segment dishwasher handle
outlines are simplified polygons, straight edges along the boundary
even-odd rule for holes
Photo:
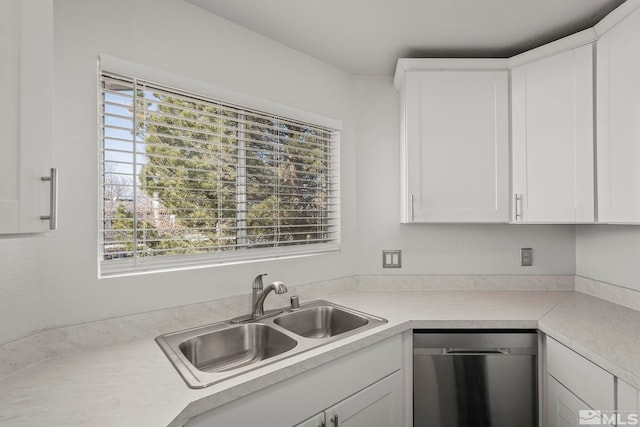
[[[480,349],[468,348],[442,348],[442,355],[471,355],[494,354],[511,354],[511,349],[507,348]]]
[[[432,348],[417,347],[413,349],[413,354],[416,356],[453,356],[460,355],[458,356],[487,355],[530,355],[535,353],[530,350],[515,348],[445,348],[441,347],[437,348]]]

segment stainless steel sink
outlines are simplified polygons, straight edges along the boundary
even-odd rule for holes
[[[202,388],[246,372],[383,324],[387,320],[320,300],[301,305],[299,310],[282,309],[275,311],[272,317],[267,317],[241,324],[236,324],[228,321],[158,336],[156,341],[190,388]]]
[[[207,333],[190,338],[180,344],[179,349],[184,356],[196,369],[206,372],[223,372],[243,367],[278,355],[294,348],[297,343],[294,339],[271,327],[261,324],[244,324]]]
[[[296,334],[309,338],[321,339],[342,334],[367,325],[369,321],[366,315],[356,314],[334,306],[324,305],[321,306],[311,307],[284,314],[274,319],[274,323]]]

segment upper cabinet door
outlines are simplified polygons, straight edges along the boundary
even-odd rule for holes
[[[640,8],[636,10],[602,36],[597,43],[597,144],[598,220],[604,223],[640,223],[640,54]]]
[[[403,222],[451,222],[504,223],[509,221],[508,192],[509,185],[508,130],[508,72],[504,70],[477,70],[431,71],[407,71],[404,76],[404,86],[401,90],[403,101],[402,169],[403,173]]]
[[[50,215],[50,183],[40,178],[50,176],[52,139],[53,71],[53,0],[3,0],[0,4],[0,95],[0,173],[0,234],[32,233],[49,230],[50,221],[43,221],[40,217]]]
[[[590,44],[513,68],[511,72],[512,120],[512,218],[513,222],[589,223],[594,221],[595,202],[594,197],[593,83],[593,46]]]

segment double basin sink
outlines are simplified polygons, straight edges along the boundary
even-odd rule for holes
[[[240,324],[228,321],[158,336],[156,341],[190,388],[202,388],[274,362],[293,356],[336,340],[352,335],[385,323],[384,319],[321,300],[301,305],[297,310],[278,310],[270,316],[266,316]]]

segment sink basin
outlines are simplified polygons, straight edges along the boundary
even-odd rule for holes
[[[274,319],[274,323],[296,334],[304,337],[317,339],[330,337],[342,334],[367,325],[369,321],[366,317],[332,306],[327,305],[303,309],[284,314]]]
[[[235,323],[231,320],[166,334],[156,337],[157,343],[190,388],[203,388],[247,372],[383,324],[386,320],[321,300],[301,304],[300,310],[279,309],[256,320],[248,316],[246,323]]]
[[[206,372],[222,372],[243,367],[272,357],[293,349],[297,343],[294,339],[271,327],[261,324],[244,324],[196,336],[181,343],[179,349],[187,360],[198,370]]]

